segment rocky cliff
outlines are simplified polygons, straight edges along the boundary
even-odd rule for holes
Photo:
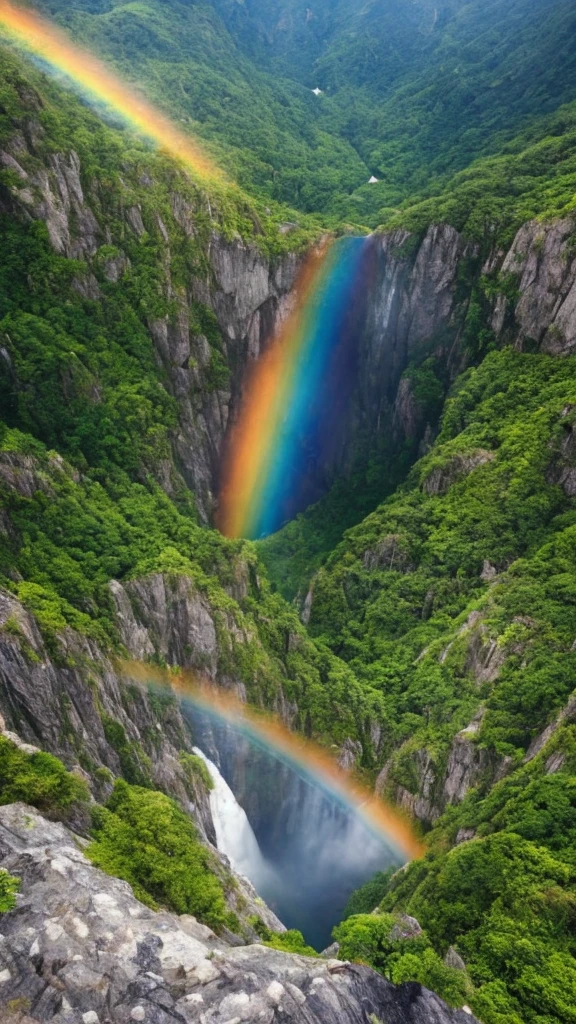
[[[58,150],[46,129],[46,102],[39,93],[21,88],[23,110],[0,148],[0,158],[5,184],[0,186],[0,212],[26,223],[45,224],[53,253],[76,263],[69,287],[86,301],[112,307],[119,295],[128,295],[148,334],[161,384],[174,401],[175,417],[169,431],[169,449],[149,456],[141,472],[152,472],[169,495],[176,496],[184,486],[194,493],[198,511],[206,521],[213,513],[223,446],[239,406],[246,367],[257,357],[290,306],[290,296],[302,254],[300,237],[295,237],[293,253],[285,240],[283,254],[274,256],[253,211],[240,209],[231,220],[228,205],[173,172],[167,184],[164,169],[124,161],[123,174],[111,184],[109,167],[94,168],[92,154],[63,145]],[[519,231],[509,251],[484,252],[447,225],[431,226],[421,238],[402,230],[376,236],[366,268],[361,314],[358,318],[356,385],[349,410],[341,416],[338,442],[331,447],[330,464],[316,467],[320,487],[335,473],[350,470],[359,454],[394,433],[397,445],[420,442],[434,414],[410,378],[401,379],[407,366],[432,356],[444,384],[476,357],[466,341],[471,321],[477,314],[496,340],[556,353],[571,352],[576,335],[575,264],[572,220],[552,224],[528,223]],[[8,337],[2,347],[2,371],[19,391],[30,385],[19,379]],[[81,391],[91,403],[102,401],[102,387],[97,378]],[[74,373],[65,385],[66,400],[73,400]]]
[[[492,340],[529,351],[539,350],[560,356],[571,353],[576,343],[576,256],[574,248],[574,220],[570,218],[552,222],[530,221],[519,230],[508,251],[500,249],[487,252],[448,225],[431,225],[421,238],[400,230],[379,235],[367,290],[366,324],[361,340],[358,385],[347,433],[348,445],[343,464],[349,463],[357,436],[385,437],[392,429],[398,442],[422,440],[428,424],[426,402],[416,391],[410,377],[401,377],[411,361],[421,362],[433,355],[440,378],[450,381],[479,355],[469,345],[469,333],[491,332]]]
[[[157,209],[153,197],[157,182],[144,172],[135,183],[142,198],[131,203],[120,187],[111,196],[100,176],[88,175],[75,150],[51,154],[38,167],[39,124],[26,122],[0,152],[0,164],[11,173],[13,184],[0,195],[0,211],[13,217],[44,222],[54,252],[78,262],[78,274],[72,286],[88,300],[97,301],[126,286],[132,271],[130,249],[153,241],[155,272],[160,296],[171,311],[157,317],[152,309],[146,319],[161,377],[177,404],[177,421],[171,433],[172,458],[156,464],[155,473],[167,492],[173,496],[182,478],[195,495],[199,511],[205,519],[212,513],[222,445],[229,419],[238,402],[243,373],[250,360],[257,357],[286,308],[300,258],[294,253],[275,260],[266,257],[257,244],[226,236],[206,196],[191,189],[185,179],[170,192],[168,210]],[[196,262],[182,283],[174,281],[174,263],[185,247],[196,252]],[[199,323],[198,308],[211,311],[212,317]]]
[[[377,1020],[392,1024],[461,1024],[475,1020],[468,1012],[450,1010],[439,998],[417,984],[394,986],[369,968],[335,960],[316,959],[282,953],[257,944],[232,948],[192,917],[153,912],[137,901],[127,883],[113,879],[92,866],[82,854],[82,840],[59,824],[46,821],[32,808],[17,803],[0,808],[0,865],[22,879],[17,908],[0,917],[0,1001],[15,1024],[34,1024],[49,1021],[59,1024],[128,1024],[133,1021],[154,1024],[281,1022],[300,1024],[366,1024]]]

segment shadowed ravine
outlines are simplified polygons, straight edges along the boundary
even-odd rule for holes
[[[278,757],[258,747],[230,725],[223,725],[204,713],[187,710],[198,749],[207,759],[215,785],[210,797],[219,848],[228,855],[234,867],[246,875],[287,927],[300,929],[308,942],[319,950],[330,944],[332,928],[339,921],[350,893],[376,872],[401,863],[396,851],[377,838],[357,816]]]

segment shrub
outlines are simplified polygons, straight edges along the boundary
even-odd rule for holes
[[[45,752],[27,754],[5,737],[0,736],[0,805],[20,801],[30,804],[45,813],[59,816],[74,804],[87,802],[89,794],[85,783],[67,770],[57,758]]]
[[[123,780],[117,780],[112,795],[104,808],[97,808],[94,814],[94,840],[86,851],[93,863],[108,873],[126,880],[132,887],[138,899],[154,909],[161,905],[180,914],[191,914],[217,930],[231,921],[226,906],[222,882],[216,875],[217,863],[208,850],[200,841],[195,826],[174,801],[161,793],[130,785]]]
[[[18,878],[11,876],[5,869],[0,869],[0,913],[4,913],[14,908],[16,904],[15,895],[19,888],[20,883]]]

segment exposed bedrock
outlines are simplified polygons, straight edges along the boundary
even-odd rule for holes
[[[33,808],[15,804],[0,808],[0,866],[21,878],[17,908],[0,918],[0,1006],[10,1006],[13,1024],[133,1024],[196,1024],[251,1024],[364,1024],[377,1020],[392,1024],[469,1024],[475,1020],[465,1011],[449,1009],[437,996],[415,983],[395,986],[367,967],[334,960],[309,958],[276,951],[257,944],[233,948],[192,917],[151,911],[136,900],[127,883],[107,876],[90,864],[82,852],[82,841],[61,824],[45,821]]]

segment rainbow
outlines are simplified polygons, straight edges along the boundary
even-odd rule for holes
[[[339,417],[343,415],[346,391],[354,376],[350,360],[354,358],[357,333],[357,302],[372,241],[370,237],[345,237],[331,243],[325,242],[312,252],[305,262],[295,286],[293,309],[249,374],[238,419],[232,430],[224,459],[217,523],[222,533],[230,537],[258,538],[274,531],[293,513],[296,496],[304,493],[308,469],[337,437]]]
[[[46,62],[53,70],[63,73],[92,98],[109,106],[127,122],[157,145],[182,162],[195,173],[204,178],[222,177],[221,173],[192,138],[175,127],[169,119],[132,91],[100,61],[87,52],[73,45],[65,34],[35,12],[11,5],[4,0],[0,0],[0,28],[27,51]]]
[[[251,740],[287,762],[303,776],[319,786],[341,805],[357,814],[371,831],[388,845],[393,847],[404,860],[417,858],[423,855],[424,847],[415,834],[408,819],[398,810],[389,805],[365,786],[356,781],[343,771],[328,753],[316,743],[290,731],[274,716],[244,704],[229,692],[221,690],[208,680],[204,679],[189,671],[177,670],[165,670],[138,662],[126,661],[118,663],[121,673],[128,678],[152,687],[168,688],[181,699],[192,703],[195,707],[231,724]]]

